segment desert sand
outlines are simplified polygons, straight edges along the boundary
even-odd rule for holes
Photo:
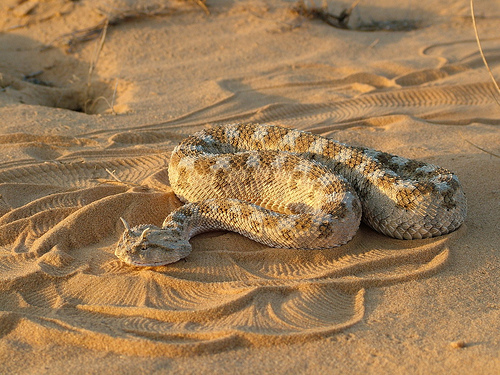
[[[172,1],[120,0],[98,1],[41,0],[35,1],[5,0],[0,7],[0,373],[254,373],[466,373],[498,374],[500,370],[500,215],[500,98],[478,52],[467,0],[363,1],[355,7],[345,30],[295,11],[296,1],[244,0]],[[216,123],[265,122],[311,131],[350,144],[370,147],[448,167],[458,175],[468,198],[468,216],[464,225],[453,234],[426,240],[402,241],[386,237],[363,225],[350,243],[335,249],[310,251],[269,248],[234,233],[218,232],[202,234],[192,239],[193,251],[185,260],[164,267],[130,267],[115,258],[114,248],[123,230],[120,216],[133,225],[146,222],[160,225],[167,214],[182,204],[170,188],[166,168],[173,147],[187,135]],[[500,80],[499,1],[475,1],[479,35],[494,75]],[[351,2],[327,2],[330,14],[340,14]]]

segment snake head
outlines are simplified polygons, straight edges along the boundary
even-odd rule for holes
[[[140,225],[132,228],[127,224],[125,220],[121,219],[125,226],[125,230],[116,247],[115,254],[118,258],[129,265],[138,266],[158,266],[176,262],[189,254],[191,250],[191,244],[185,239],[180,238],[178,232],[167,229],[163,229],[153,225],[149,224]]]

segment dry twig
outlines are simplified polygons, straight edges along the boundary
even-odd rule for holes
[[[475,17],[474,11],[473,0],[470,0],[471,15],[474,29],[475,33],[476,39],[480,53],[481,56],[491,78],[499,94],[500,94],[500,89],[491,70],[483,52],[478,33]],[[500,101],[495,95],[494,98],[498,105],[500,106]]]
[[[99,57],[103,47],[107,31],[108,24],[108,20],[106,18],[104,26],[101,33],[101,38],[99,43],[96,47],[93,58],[90,64],[89,69],[86,92],[85,97],[84,112],[87,113],[87,106],[91,100],[90,97],[90,93],[93,73],[97,64]]]
[[[326,23],[331,26],[338,28],[345,29],[349,29],[348,25],[347,25],[352,12],[359,2],[361,0],[355,0],[349,8],[345,9],[337,16],[331,13],[327,10],[326,6],[320,7],[313,6],[311,7],[306,6],[303,0],[297,2],[296,6],[292,8],[292,11],[301,16],[313,19],[318,19]]]
[[[481,147],[472,142],[467,139],[460,133],[459,133],[463,140],[465,141],[477,149],[478,149],[490,155],[495,157],[500,158],[500,155],[496,154]]]

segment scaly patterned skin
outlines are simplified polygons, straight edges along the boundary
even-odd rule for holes
[[[191,250],[189,239],[198,233],[220,229],[234,231],[272,247],[319,249],[342,245],[349,241],[356,232],[362,215],[363,221],[379,232],[400,239],[419,239],[442,235],[455,230],[463,223],[466,215],[466,200],[458,179],[452,172],[434,165],[366,148],[349,146],[311,133],[275,126],[259,124],[233,124],[212,127],[190,136],[174,149],[169,165],[169,175],[171,186],[179,198],[187,204],[170,214],[160,228],[147,224],[131,228],[124,222],[126,229],[114,253],[126,263],[138,266],[156,266],[174,262],[188,255]]]

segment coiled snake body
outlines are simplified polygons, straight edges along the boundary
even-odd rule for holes
[[[188,255],[191,250],[189,239],[199,233],[219,229],[237,232],[254,240],[272,247],[318,249],[341,245],[353,238],[361,219],[372,228],[386,235],[400,239],[418,239],[442,235],[458,229],[466,217],[466,199],[457,177],[452,172],[434,165],[366,148],[350,146],[310,133],[277,126],[258,124],[232,124],[212,127],[188,137],[174,149],[168,168],[171,187],[185,205],[174,211],[166,218],[161,228],[146,223],[132,228],[122,219],[126,227],[115,253],[123,262],[140,266],[155,266],[174,262]]]

